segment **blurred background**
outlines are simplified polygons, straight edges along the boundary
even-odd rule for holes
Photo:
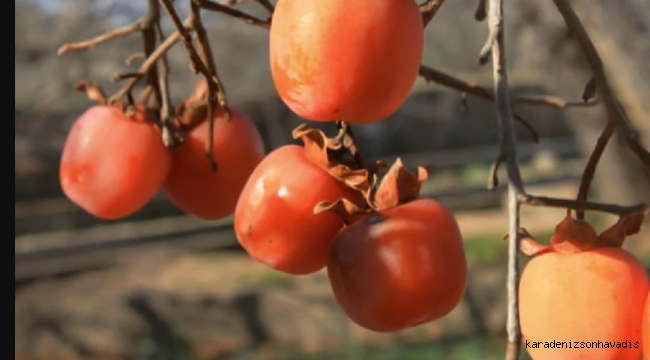
[[[464,236],[470,268],[467,292],[461,304],[442,320],[389,336],[363,330],[346,319],[333,298],[325,272],[303,277],[289,277],[254,262],[240,249],[232,231],[231,219],[209,223],[183,214],[160,195],[138,213],[120,222],[99,221],[84,213],[63,196],[58,181],[58,163],[65,136],[73,121],[92,103],[72,86],[82,79],[101,82],[109,95],[120,86],[109,81],[114,73],[128,69],[123,59],[140,50],[141,37],[136,35],[59,57],[55,53],[62,43],[80,41],[133,22],[143,15],[147,1],[121,0],[15,0],[15,358],[176,360],[221,359],[502,359],[505,349],[505,270],[507,217],[503,184],[493,192],[486,190],[489,167],[499,152],[494,105],[418,79],[411,98],[389,120],[354,128],[365,159],[401,157],[408,166],[433,163],[438,167],[423,188],[423,195],[437,198],[455,212]],[[510,81],[515,95],[555,95],[578,101],[590,76],[582,57],[551,1],[506,0],[506,35]],[[614,90],[646,148],[650,143],[650,1],[574,0],[574,6],[600,52]],[[268,63],[268,32],[218,13],[205,13],[204,19],[231,106],[240,108],[256,122],[269,151],[291,141],[290,130],[302,122],[285,107],[274,90]],[[523,174],[529,193],[574,198],[584,162],[605,123],[604,109],[599,105],[586,108],[557,109],[516,106],[515,111],[535,126],[542,140],[536,145],[522,126],[517,125]],[[424,64],[491,89],[491,66],[479,67],[476,58],[486,36],[486,25],[472,20],[476,1],[447,1],[426,30]],[[609,146],[597,173],[592,199],[627,204],[650,199],[650,178],[617,138]],[[190,73],[186,49],[178,43],[170,52],[172,98],[177,102],[190,94],[198,77]],[[523,207],[521,224],[541,240],[547,241],[565,211]],[[650,225],[628,241],[625,246],[650,267]],[[590,213],[590,219],[598,231],[610,226],[616,218]],[[267,16],[257,4],[242,4],[241,8],[261,17]],[[183,1],[177,2],[182,15],[186,12]]]

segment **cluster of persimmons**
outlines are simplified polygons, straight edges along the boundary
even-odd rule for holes
[[[326,268],[335,297],[348,317],[365,328],[382,332],[394,332],[438,319],[452,311],[463,299],[468,273],[461,233],[453,214],[436,200],[419,197],[420,184],[429,176],[426,167],[409,170],[398,160],[390,166],[379,162],[367,167],[359,158],[347,125],[379,122],[395,112],[405,101],[417,77],[423,51],[423,21],[417,4],[412,0],[278,0],[270,31],[270,64],[275,87],[287,106],[305,120],[336,122],[341,130],[334,138],[302,125],[292,132],[304,145],[285,145],[266,154],[262,139],[252,121],[238,109],[217,108],[209,120],[207,81],[199,81],[193,93],[177,108],[174,125],[186,135],[183,145],[171,152],[163,145],[159,121],[144,105],[110,104],[103,99],[79,117],[69,133],[60,164],[60,183],[69,199],[99,219],[119,219],[137,212],[161,189],[178,208],[202,219],[215,220],[233,215],[236,238],[252,258],[276,270],[295,275],[310,274]],[[534,359],[639,360],[644,349],[650,353],[649,283],[646,271],[635,257],[621,248],[624,238],[640,225],[642,218],[624,218],[599,236],[587,222],[568,216],[559,225],[549,247],[524,238],[523,251],[534,257],[524,270],[520,286],[520,316],[524,339],[535,344],[527,349]],[[212,169],[204,152],[210,136],[219,168]],[[598,348],[577,346],[579,342],[600,341],[609,343]],[[561,349],[544,345],[557,340],[577,345]]]

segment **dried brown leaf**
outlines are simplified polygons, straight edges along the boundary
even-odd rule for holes
[[[414,200],[418,198],[422,182],[428,178],[429,170],[433,167],[418,167],[417,173],[410,172],[403,164],[399,157],[390,168],[382,180],[374,195],[371,203],[376,210],[383,210],[392,207]]]
[[[342,198],[334,202],[330,202],[324,201],[319,203],[314,207],[313,212],[314,214],[318,214],[324,211],[331,211],[341,218],[346,225],[351,224],[361,219],[367,215],[370,212],[361,208],[354,203],[344,198]]]
[[[599,244],[603,246],[622,247],[626,237],[639,233],[642,225],[645,220],[647,210],[621,215],[616,223],[601,233],[599,237]]]

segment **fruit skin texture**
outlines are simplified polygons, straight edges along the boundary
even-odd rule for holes
[[[154,196],[168,175],[171,163],[171,155],[162,143],[159,131],[150,123],[141,121],[145,119],[142,110],[137,110],[135,117],[139,122],[126,119],[117,108],[106,106],[93,106],[81,115],[72,126],[63,149],[60,166],[60,182],[63,191],[68,198],[89,213],[101,219],[112,220],[128,216],[140,209]]]
[[[643,313],[643,324],[641,324],[642,334],[643,338],[643,342],[641,346],[643,347],[643,359],[650,359],[650,293],[648,293],[648,297],[645,302],[645,307]]]
[[[375,122],[387,117],[396,111],[406,99],[417,77],[423,53],[423,23],[417,3],[412,0],[327,0],[280,0],[276,6],[270,31],[270,54],[272,74],[277,91],[288,107],[301,117],[314,121],[344,120],[350,123],[366,123]]]
[[[296,145],[287,145],[274,150],[262,161],[251,175],[240,196],[234,215],[234,229],[239,242],[252,258],[277,270],[296,275],[310,274],[321,269],[326,265],[328,249],[333,238],[343,225],[343,221],[333,213],[327,211],[313,215],[314,206],[322,201],[334,201],[343,197],[356,203],[361,203],[361,196],[331,176],[322,168],[306,158],[304,148]]]
[[[533,258],[523,270],[519,290],[520,318],[524,344],[535,341],[550,342],[567,342],[565,348],[525,348],[534,360],[639,360],[642,354],[641,343],[641,320],[644,304],[649,292],[648,277],[644,268],[634,256],[620,248],[610,247],[600,247],[594,249],[575,253],[558,251],[554,249]],[[566,348],[569,342],[627,342],[628,348]]]
[[[432,199],[419,199],[383,211],[378,215],[374,214],[343,229],[336,237],[331,247],[328,263],[328,274],[335,297],[349,318],[362,327],[379,332],[389,332],[398,331],[440,318],[450,312],[460,301],[464,294],[467,281],[467,266],[461,234],[453,215],[440,203]]]
[[[186,212],[207,220],[214,220],[231,215],[234,211],[239,195],[249,176],[264,156],[264,146],[260,134],[251,120],[241,111],[231,108],[231,122],[226,121],[224,109],[216,109],[215,116],[213,138],[213,152],[218,164],[217,172],[213,172],[205,153],[209,124],[207,119],[187,133],[187,140],[183,147],[174,152],[171,170],[164,186],[164,190],[169,199],[178,207]]]

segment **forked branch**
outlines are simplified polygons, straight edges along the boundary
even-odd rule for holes
[[[603,102],[607,112],[610,121],[615,123],[624,136],[627,144],[630,149],[639,159],[648,171],[650,171],[650,153],[639,142],[638,135],[633,127],[623,113],[618,102],[615,97],[605,73],[602,61],[590,38],[568,0],[553,0],[564,20],[566,25],[572,34],[579,46],[586,60],[593,75],[593,81],[596,90]]]
[[[438,84],[458,91],[464,94],[468,94],[490,101],[495,101],[494,96],[485,88],[457,78],[433,68],[421,65],[419,71],[419,75],[429,82],[434,82]],[[542,95],[533,97],[515,97],[510,100],[513,105],[519,104],[530,106],[541,106],[550,107],[558,109],[565,109],[569,107],[587,107],[592,106],[598,103],[598,99],[592,98],[587,101],[568,101],[564,99],[548,95]],[[514,118],[526,128],[535,142],[539,142],[539,136],[533,126],[518,114],[513,112]]]
[[[212,72],[207,64],[203,60],[194,46],[190,33],[180,18],[173,5],[172,0],[159,0],[170,17],[184,43],[190,59],[194,68],[200,72],[205,78],[208,84],[209,98],[209,116],[214,113],[215,102],[214,98],[218,92],[220,87],[217,76]],[[213,153],[211,146],[209,149],[206,149],[206,155],[210,163],[212,170],[216,171],[218,165]],[[197,15],[191,10],[188,22],[192,23],[193,16]],[[209,123],[213,126],[214,116],[208,118]],[[208,138],[212,138],[211,133]]]
[[[584,102],[590,102],[593,97],[594,88],[604,103],[611,122],[604,130],[585,168],[577,200],[572,200],[528,195],[525,191],[518,165],[513,119],[509,95],[503,32],[503,0],[489,0],[487,5],[488,13],[488,37],[479,57],[486,62],[487,53],[492,55],[496,107],[501,143],[501,153],[493,168],[491,177],[495,177],[496,169],[502,160],[506,162],[509,181],[508,188],[508,210],[509,216],[508,237],[510,242],[508,253],[508,276],[507,280],[508,300],[507,322],[508,344],[506,354],[506,360],[515,360],[519,358],[521,337],[519,318],[518,290],[519,276],[518,258],[519,242],[519,208],[521,204],[556,207],[578,210],[578,216],[583,217],[584,210],[594,210],[621,215],[641,211],[648,211],[649,205],[643,203],[631,206],[622,206],[590,202],[586,200],[590,185],[598,162],[607,143],[616,129],[623,131],[628,145],[635,153],[646,167],[650,169],[650,156],[637,140],[636,133],[623,114],[613,94],[603,70],[602,62],[588,36],[567,0],[554,0],[566,23],[573,33],[587,59],[595,79],[587,84],[583,98]]]

